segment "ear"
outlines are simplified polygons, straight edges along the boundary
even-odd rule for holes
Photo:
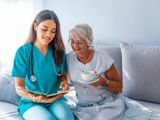
[[[33,24],[34,30],[34,31],[38,31],[37,30],[38,25],[35,23]]]

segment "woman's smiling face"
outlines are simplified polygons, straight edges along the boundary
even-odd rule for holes
[[[44,45],[48,45],[54,38],[56,34],[56,23],[52,20],[46,20],[44,21],[37,25],[38,24],[34,24],[34,28],[37,33],[37,39],[36,40],[40,42],[40,43]]]

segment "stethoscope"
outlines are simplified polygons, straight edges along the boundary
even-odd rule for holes
[[[34,46],[32,42],[31,52],[30,59],[30,81],[35,82],[37,79],[34,73],[33,66],[33,46]],[[64,71],[61,63],[60,67],[61,69],[60,68],[61,73],[59,73],[57,72],[55,67],[56,65],[53,57],[54,66],[53,64],[54,68],[55,74],[59,77],[63,75],[64,73]]]

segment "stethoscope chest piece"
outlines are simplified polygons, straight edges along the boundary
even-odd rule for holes
[[[30,67],[30,73],[31,77],[30,75],[30,81],[35,82],[36,80],[36,76],[34,75],[33,66],[33,44],[32,42],[31,53],[30,60],[31,58],[30,62],[31,60]]]
[[[32,75],[31,74],[30,79],[33,83],[34,82],[36,81],[36,76]]]

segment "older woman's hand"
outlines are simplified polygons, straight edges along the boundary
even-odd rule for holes
[[[100,75],[99,76],[97,79],[99,80],[95,82],[90,84],[91,85],[95,87],[101,86],[102,88],[106,83],[106,78],[104,76]]]
[[[63,91],[64,89],[64,91],[69,89],[69,86],[67,76],[69,74],[65,73],[61,76],[60,80],[61,79],[60,87],[61,87]]]
[[[63,89],[61,90],[65,90],[64,91],[69,89],[69,85],[67,80],[65,79],[66,80],[62,80],[60,84],[60,87]]]

